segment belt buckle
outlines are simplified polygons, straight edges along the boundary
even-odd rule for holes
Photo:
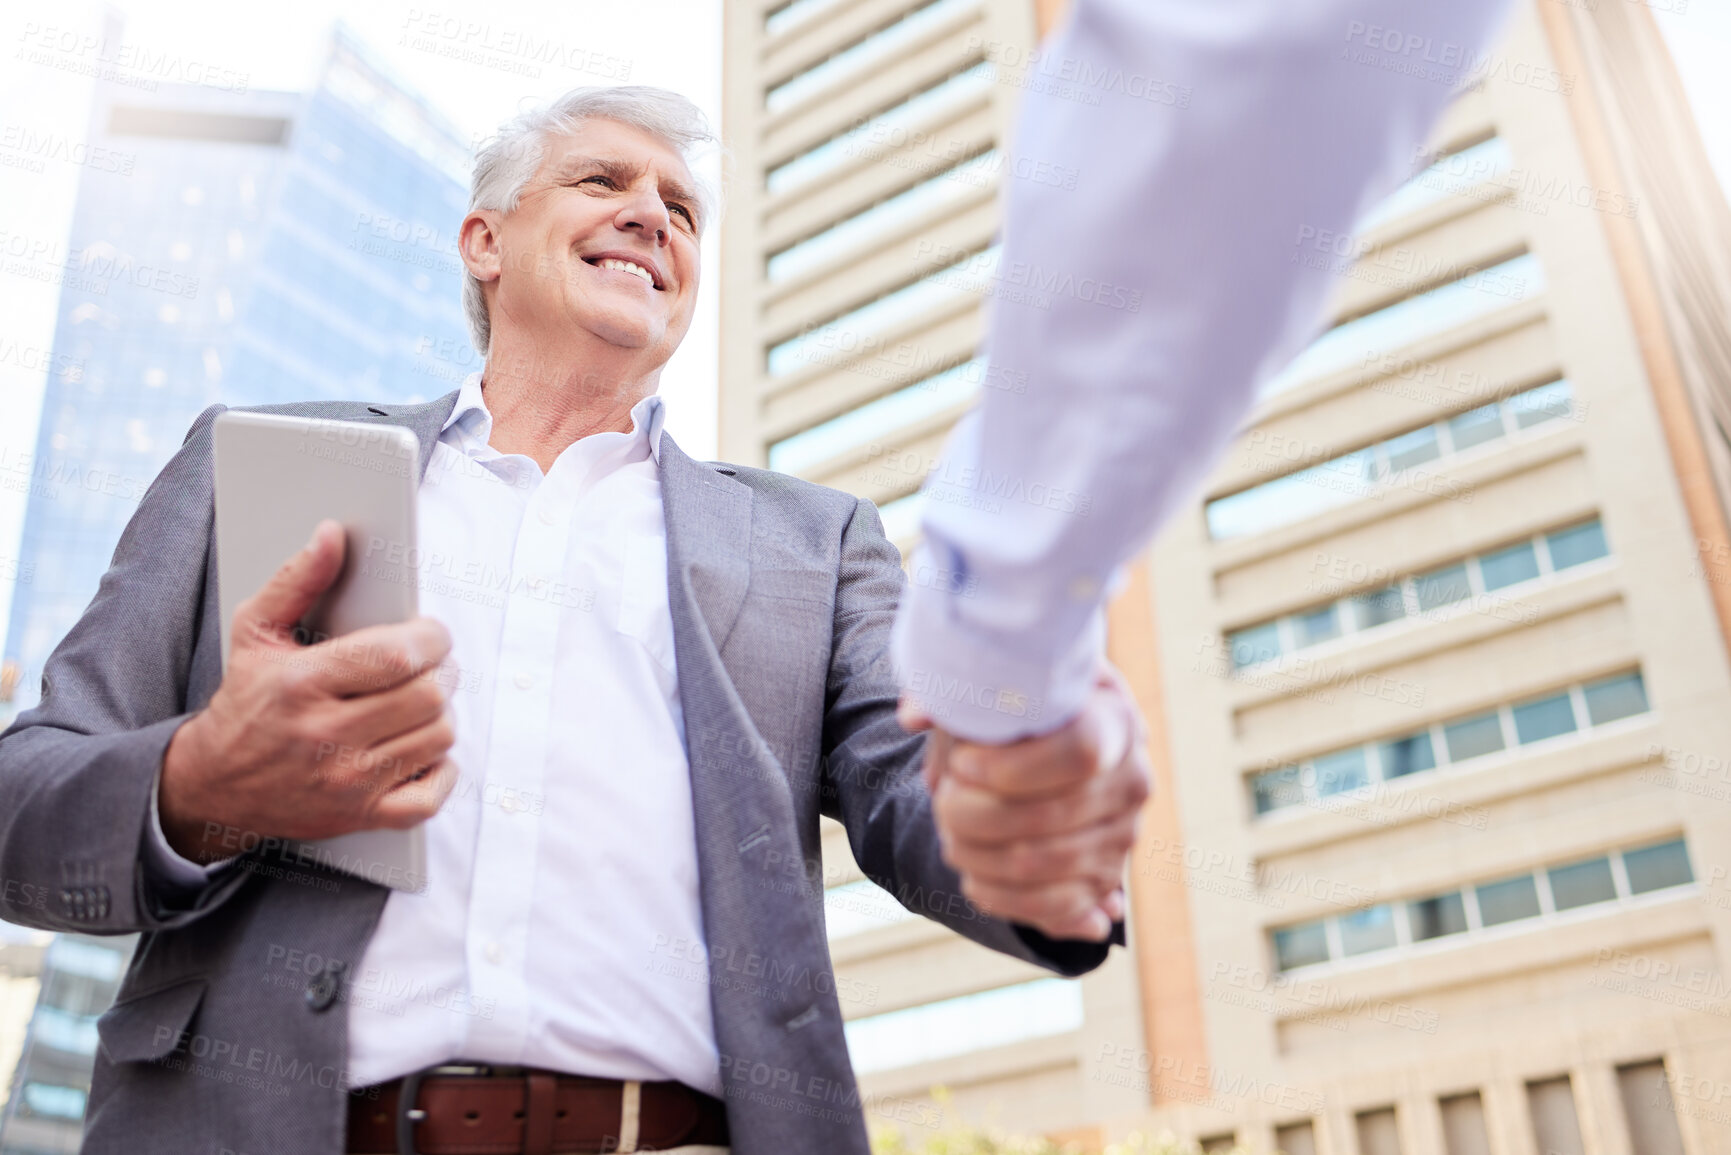
[[[428,1076],[450,1074],[477,1076],[491,1073],[492,1068],[484,1064],[445,1064],[417,1070],[403,1077],[398,1100],[396,1126],[396,1143],[399,1155],[418,1155],[414,1144],[413,1125],[427,1117],[426,1111],[414,1107],[422,1081]]]

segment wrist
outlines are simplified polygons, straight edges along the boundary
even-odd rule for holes
[[[201,711],[176,730],[165,751],[158,784],[158,816],[164,836],[171,849],[189,861],[204,864],[222,856],[211,830],[220,833],[222,826],[204,805],[206,791],[201,788],[199,771],[204,762],[206,716]]]

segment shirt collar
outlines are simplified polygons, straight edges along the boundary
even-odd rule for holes
[[[488,443],[494,419],[484,402],[481,371],[469,374],[460,387],[455,405],[441,429],[441,436],[456,426],[461,434],[484,445]],[[631,408],[632,428],[627,436],[634,442],[646,442],[651,456],[660,465],[660,442],[665,420],[665,406],[660,394],[650,394]]]

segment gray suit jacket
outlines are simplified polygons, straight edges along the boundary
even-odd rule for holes
[[[222,870],[192,903],[162,891],[141,865],[152,787],[173,730],[207,702],[221,680],[210,426],[220,406],[205,411],[143,499],[89,608],[46,664],[42,701],[0,736],[0,875],[5,919],[51,930],[143,935],[114,1007],[101,1018],[85,1151],[334,1155],[344,1149],[347,986],[390,892],[365,881],[258,849]],[[918,766],[923,740],[899,729],[886,641],[904,576],[870,503],[768,471],[696,463],[664,437],[662,463],[671,609],[695,809],[703,918],[712,951],[767,958],[762,982],[710,987],[734,1148],[739,1155],[869,1151],[833,982],[812,979],[830,971],[818,870],[820,813],[842,821],[862,869],[906,905],[987,946],[1071,975],[1099,965],[1107,946],[1059,942],[981,915],[959,895],[955,874],[943,864]],[[422,473],[456,394],[413,407],[324,402],[267,407],[277,412],[402,425],[420,437]]]

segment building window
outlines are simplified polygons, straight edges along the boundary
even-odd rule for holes
[[[1368,594],[1354,594],[1230,632],[1227,641],[1235,671],[1277,659],[1341,637],[1354,637],[1388,623],[1409,620],[1444,620],[1455,616],[1455,608],[1470,602],[1473,611],[1517,622],[1527,617],[1502,590],[1525,581],[1546,577],[1604,558],[1609,554],[1601,523],[1596,519],[1547,533],[1485,555],[1474,555],[1406,578]]]
[[[1596,903],[1612,901],[1616,896],[1616,889],[1608,856],[1598,857],[1563,866],[1549,868],[1548,873],[1553,905],[1556,910],[1562,911]]]
[[[775,471],[797,474],[844,454],[878,442],[975,399],[988,375],[986,360],[978,358],[946,368],[887,395],[861,405],[838,416],[771,444],[768,450],[768,467]],[[909,480],[918,481],[921,475],[912,475]]]
[[[1637,672],[1591,684],[1584,689],[1586,710],[1593,725],[1599,725],[1646,711],[1648,707],[1643,681]]]
[[[808,186],[858,160],[873,161],[899,153],[908,144],[927,139],[922,133],[930,133],[928,126],[949,120],[967,103],[990,95],[995,74],[991,65],[983,61],[973,64],[898,105],[778,165],[766,174],[766,192],[775,195]],[[936,169],[943,161],[934,157],[929,169]]]
[[[1478,885],[1475,891],[1480,920],[1483,926],[1491,927],[1518,920],[1536,918],[1541,912],[1536,881],[1534,875],[1528,874],[1512,878]]]
[[[1440,1099],[1438,1103],[1446,1155],[1492,1155],[1480,1092],[1474,1091]]]
[[[1544,271],[1535,255],[1523,254],[1488,268],[1471,270],[1457,279],[1391,303],[1369,313],[1349,319],[1324,332],[1263,387],[1262,395],[1267,397],[1343,370],[1359,368],[1422,338],[1435,335],[1535,297],[1547,289]]]
[[[35,1082],[26,1082],[23,1088],[24,1105],[31,1114],[59,1119],[77,1121],[83,1119],[86,1103],[86,1093],[78,1088]]]
[[[773,37],[808,22],[816,16],[837,6],[840,0],[792,0],[791,3],[784,4],[768,13],[765,19],[765,31],[768,36]]]
[[[882,64],[910,44],[945,21],[978,7],[980,0],[937,0],[918,5],[898,20],[841,49],[822,61],[768,90],[765,97],[766,110],[772,115],[857,79],[863,73]]]
[[[1381,202],[1359,222],[1356,231],[1364,232],[1451,198],[1470,197],[1483,186],[1506,175],[1512,167],[1512,155],[1506,141],[1498,137],[1494,137],[1441,157]],[[820,0],[804,0],[811,4]]]
[[[1527,1083],[1527,1097],[1534,1135],[1540,1150],[1550,1155],[1586,1155],[1569,1077],[1565,1076]]]
[[[1274,932],[1274,945],[1277,964],[1282,971],[1327,961],[1330,953],[1327,938],[1327,927],[1322,921],[1279,929]]]
[[[880,202],[816,234],[772,254],[767,258],[766,275],[770,282],[786,281],[825,266],[839,263],[882,244],[884,238],[914,221],[975,198],[980,191],[994,186],[1001,157],[997,150],[987,150]]]
[[[1640,672],[1636,671],[1570,687],[1566,690],[1438,724],[1403,735],[1318,754],[1293,765],[1284,765],[1249,776],[1251,801],[1257,816],[1300,807],[1322,808],[1325,799],[1438,769],[1445,769],[1517,747],[1545,742],[1643,713],[1649,708]],[[1654,866],[1661,874],[1672,866]]]
[[[1276,1128],[1276,1146],[1281,1155],[1317,1155],[1313,1124],[1309,1119],[1299,1122],[1282,1125]]]
[[[1621,1066],[1616,1070],[1619,1092],[1628,1126],[1631,1146],[1636,1155],[1686,1155],[1662,1058]]]
[[[1271,940],[1276,967],[1283,972],[1336,960],[1414,947],[1446,939],[1469,938],[1506,925],[1525,922],[1543,923],[1582,908],[1612,909],[1651,893],[1689,885],[1694,881],[1683,839],[1669,839],[1663,842],[1628,848],[1587,859],[1567,862],[1442,893],[1413,898],[1272,930]]]
[[[1359,1155],[1402,1155],[1395,1110],[1392,1106],[1375,1110],[1359,1112],[1355,1119]]]
[[[1081,984],[1064,979],[1042,979],[854,1020],[844,1026],[853,1068],[862,1074],[941,1059],[1033,1038],[1052,1036],[1081,1028],[1083,1020]]]
[[[1415,471],[1417,461],[1440,460],[1516,436],[1530,428],[1572,415],[1570,384],[1560,379],[1460,416],[1433,424],[1212,501],[1204,509],[1210,536],[1218,542],[1264,532],[1352,503],[1389,488],[1412,485],[1426,492],[1447,493],[1447,485],[1431,470]],[[1419,434],[1435,439],[1435,454],[1422,455],[1412,439]]]
[[[1677,839],[1625,853],[1622,857],[1631,894],[1642,894],[1690,883],[1694,879],[1684,840]]]
[[[901,288],[892,291],[815,328],[808,329],[769,348],[766,367],[771,376],[782,376],[810,366],[845,367],[876,351],[886,352],[893,348],[882,335],[915,319],[924,319],[943,309],[980,301],[992,291],[1001,249],[994,246],[976,253],[958,256],[955,262]]]

